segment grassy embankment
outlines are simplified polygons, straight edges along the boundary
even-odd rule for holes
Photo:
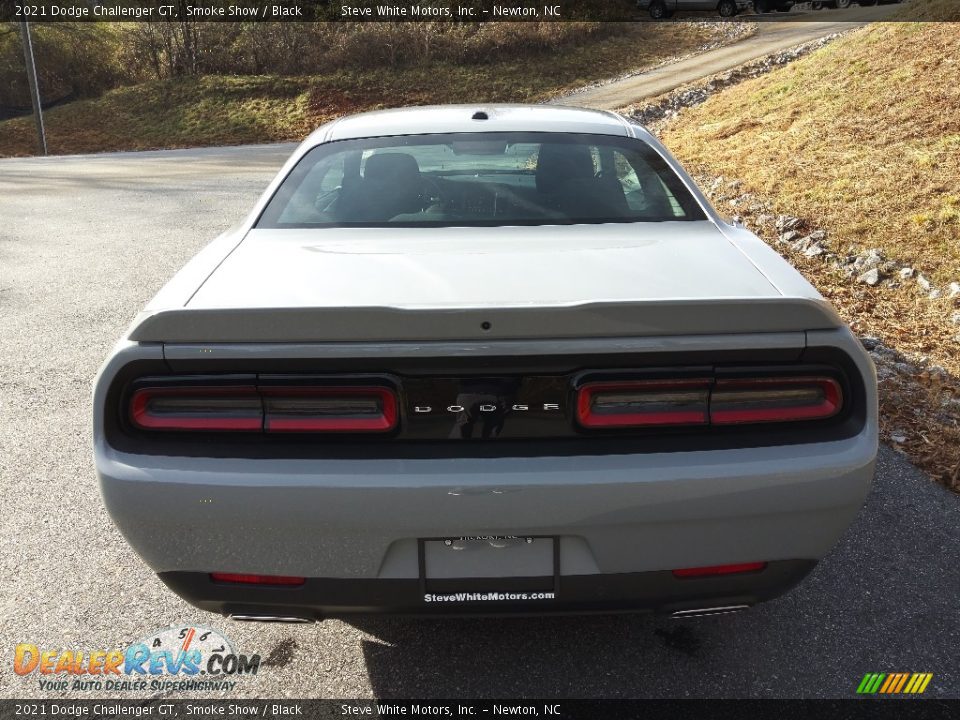
[[[807,230],[826,229],[831,253],[812,258],[777,242],[777,228],[744,208],[721,205],[723,212],[743,214],[748,224],[785,255],[834,303],[860,336],[875,336],[914,362],[911,372],[881,373],[882,436],[947,485],[960,491],[960,297],[948,297],[947,284],[960,280],[960,23],[882,23],[856,31],[794,63],[721,92],[661,128],[664,140],[694,174],[740,181],[736,191],[762,200],[764,211],[801,217]],[[845,272],[843,258],[876,247],[900,267],[911,266],[943,290],[943,296],[934,300],[915,278],[902,278],[895,270],[873,288]],[[958,10],[941,1],[929,0],[919,10]]]
[[[50,152],[56,154],[266,142],[299,139],[320,124],[341,114],[394,106],[458,102],[534,102],[595,81],[656,64],[671,56],[688,53],[720,36],[717,24],[684,23],[667,25],[631,24],[604,27],[602,31],[563,38],[552,48],[532,48],[528,51],[490,49],[490,60],[481,62],[428,61],[415,67],[380,67],[376,69],[336,69],[312,76],[210,75],[151,81],[114,89],[94,99],[80,100],[50,110],[45,116]],[[34,126],[30,116],[0,122],[0,155],[32,155],[35,147]]]

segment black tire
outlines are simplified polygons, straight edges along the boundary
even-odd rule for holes
[[[667,9],[663,2],[653,2],[649,7],[648,13],[651,18],[655,20],[661,20],[668,17]]]
[[[720,0],[720,1],[716,9],[721,17],[728,18],[736,16],[738,12],[738,7],[735,0]]]
[[[824,9],[825,3],[820,0],[816,0],[810,4],[813,10],[818,11]]]
[[[839,9],[844,9],[848,8],[852,4],[852,0],[833,0],[832,7]]]

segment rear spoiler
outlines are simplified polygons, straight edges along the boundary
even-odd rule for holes
[[[632,337],[783,332],[832,329],[843,325],[835,310],[823,299],[777,297],[647,301],[631,303],[591,303],[572,306],[536,307],[410,309],[390,307],[327,308],[183,309],[142,312],[132,324],[128,339],[139,342],[193,343],[378,342],[481,341],[514,339]]]

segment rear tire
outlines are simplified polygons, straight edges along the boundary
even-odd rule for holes
[[[846,9],[850,7],[852,0],[832,0],[831,7],[838,9]]]
[[[663,2],[653,2],[649,7],[648,13],[651,18],[655,20],[661,20],[667,18],[668,14],[665,6]]]
[[[735,0],[720,0],[720,1],[717,7],[718,12],[721,17],[728,18],[736,16],[738,12],[738,7]]]

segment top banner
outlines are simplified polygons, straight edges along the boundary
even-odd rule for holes
[[[706,20],[828,22],[859,24],[886,21],[960,21],[960,1],[926,2],[915,0],[829,0],[798,2],[794,0],[420,0],[415,2],[395,0],[0,0],[0,21],[55,22],[280,22],[563,22],[583,21],[602,22],[645,21],[657,22]]]

